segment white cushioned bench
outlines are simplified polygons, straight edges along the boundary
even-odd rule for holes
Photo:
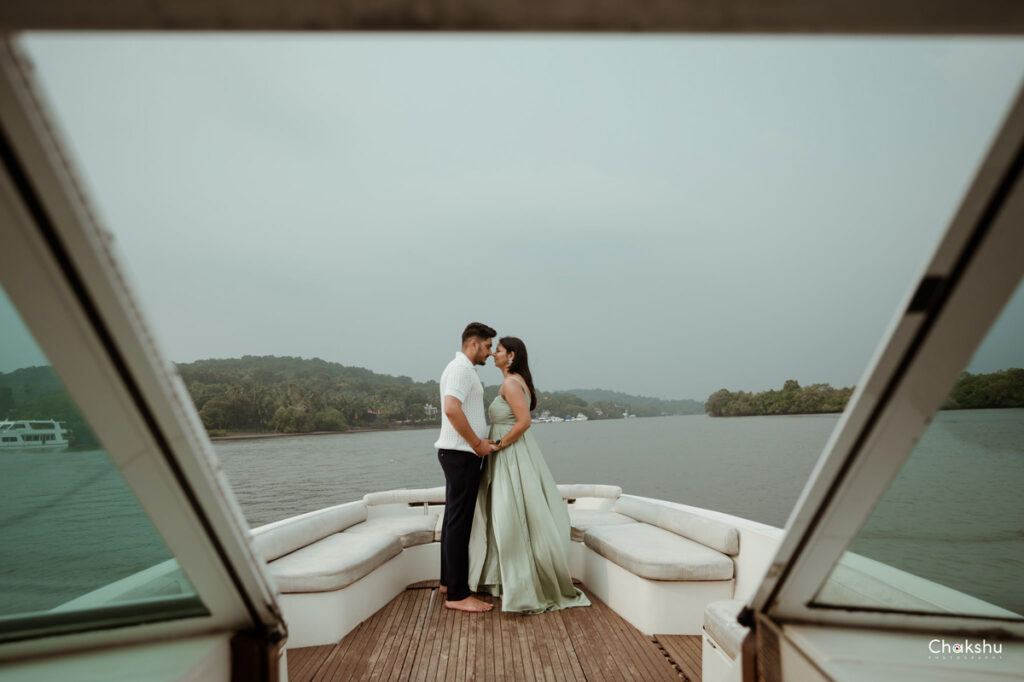
[[[723,600],[710,603],[705,609],[702,642],[702,678],[740,682],[742,675],[741,655],[743,642],[750,630],[738,622],[737,617],[745,602],[741,600]]]
[[[566,500],[569,510],[571,529],[571,539],[575,542],[583,542],[585,532],[593,526],[629,523],[635,523],[634,519],[615,512],[612,508],[621,495],[621,488],[617,486],[590,484],[558,484],[561,496]]]
[[[619,496],[609,504],[605,502],[588,509],[570,509],[574,552],[582,553],[578,577],[601,599],[645,634],[701,634],[704,609],[710,602],[733,598],[735,582],[735,557],[739,552],[739,531],[727,523],[674,507],[628,496]]]
[[[363,500],[320,510],[263,526],[253,531],[254,542],[282,593],[281,604],[290,627],[289,648],[334,643],[413,582],[437,578],[444,487],[389,491],[367,494]],[[620,487],[599,485],[559,485],[560,494],[567,501],[572,527],[570,571],[602,600],[646,634],[700,634],[705,605],[733,597],[734,577],[733,557],[739,552],[738,532],[728,524],[680,509],[628,496],[622,497]]]
[[[663,581],[691,581],[732,580],[735,566],[729,557],[715,550],[661,528],[643,522],[629,525],[611,525],[597,526],[586,532],[584,543],[599,554],[636,575],[647,579]]]
[[[361,500],[297,516],[253,529],[254,545],[268,563],[268,569],[281,593],[281,603],[289,630],[289,649],[337,642],[354,627],[378,610],[411,583],[438,577],[439,545],[434,541],[444,499],[444,487],[419,490],[396,490],[368,494]],[[422,506],[423,512],[410,510],[409,506]]]
[[[574,542],[584,542],[585,534],[590,530],[599,526],[606,526],[628,524],[636,525],[637,521],[627,516],[613,511],[594,509],[570,510],[571,538]]]
[[[713,602],[706,607],[704,614],[704,630],[714,641],[731,659],[735,659],[740,653],[742,649],[742,644],[749,630],[737,621],[737,617],[744,605],[744,600],[723,600],[721,601]]]
[[[344,554],[340,552],[346,543],[327,542],[322,553],[317,546],[352,526],[365,520],[367,516],[366,507],[362,502],[353,502],[308,513],[263,526],[253,531],[254,544],[267,562],[271,573],[283,593],[329,590],[338,587],[325,587],[313,589],[293,589],[293,581],[301,582],[304,577],[314,578],[327,572],[350,573],[355,576],[349,584],[396,554],[394,544],[401,551],[400,544],[394,536],[374,545],[361,541],[353,549],[363,548],[363,553]],[[359,566],[365,567],[365,572],[360,572]],[[326,549],[335,545],[336,550]]]
[[[403,489],[370,493],[364,496],[363,501],[368,511],[367,519],[363,522],[355,525],[344,532],[353,534],[382,532],[396,535],[400,540],[404,548],[440,540],[440,526],[443,516],[440,509],[444,506],[445,488],[442,486],[428,489]],[[423,514],[409,514],[409,505],[423,506]],[[436,507],[431,509],[432,503]]]
[[[367,575],[387,561],[402,552],[403,546],[398,537],[390,534],[370,532],[358,534],[344,532],[333,534],[270,563],[271,574],[282,593],[302,593],[332,591],[346,587]]]

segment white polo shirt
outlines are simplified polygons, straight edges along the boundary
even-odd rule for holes
[[[455,358],[447,365],[440,378],[441,414],[442,425],[439,438],[434,445],[436,449],[447,449],[474,452],[472,446],[453,427],[443,409],[445,396],[451,395],[461,401],[463,410],[473,431],[480,438],[486,437],[487,429],[483,401],[483,388],[474,366],[467,356],[460,351],[455,354]]]

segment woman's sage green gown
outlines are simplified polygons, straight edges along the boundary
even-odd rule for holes
[[[569,572],[570,522],[567,508],[531,432],[527,431],[512,444],[485,458],[471,533],[469,553],[469,589],[501,596],[503,612],[537,613],[590,604],[586,596],[573,585]],[[509,404],[499,395],[487,409],[491,424],[489,437],[493,440],[504,437],[516,422]]]

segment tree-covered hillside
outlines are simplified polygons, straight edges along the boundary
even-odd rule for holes
[[[6,374],[0,373],[0,417],[13,420],[30,419],[53,419],[64,423],[64,427],[70,430],[68,438],[71,447],[96,447],[98,442],[77,406],[68,394],[53,368],[48,365],[19,369]]]
[[[406,376],[396,377],[316,359],[247,356],[239,359],[205,360],[178,365],[179,372],[209,433],[300,433],[318,431],[344,431],[350,428],[384,428],[397,425],[431,425],[440,423],[437,381],[417,382]],[[58,419],[71,430],[71,444],[78,447],[96,447],[97,440],[51,366],[40,366],[0,374],[0,419]],[[818,384],[803,387],[791,379],[781,389],[755,393],[722,389],[709,396],[704,408],[712,416],[773,415],[842,412],[854,389]],[[536,416],[546,411],[560,417],[584,414],[591,419],[616,419],[626,412],[642,416],[699,413],[697,401],[648,398],[600,389],[586,389],[569,392],[540,392]],[[943,409],[1024,407],[1024,369],[1015,368],[989,374],[962,374]],[[485,386],[485,399],[488,404],[498,393],[498,385]]]
[[[987,374],[978,374],[962,373],[956,385],[942,409],[967,409],[1024,407],[1024,369],[1013,368]]]
[[[675,400],[666,400],[654,397],[635,396],[620,392],[603,389],[571,389],[569,392],[591,403],[599,402],[616,403],[630,406],[633,412],[640,415],[643,408],[650,408],[654,414],[701,414],[705,412],[704,403],[696,400],[687,399]]]
[[[832,413],[842,412],[853,391],[853,387],[836,389],[827,384],[814,384],[802,388],[796,380],[788,380],[780,391],[771,390],[759,393],[733,392],[723,388],[709,396],[705,404],[707,413],[712,416],[739,416]],[[1024,407],[1024,369],[1015,368],[987,374],[962,373],[953,389],[941,409],[971,409],[1016,408]]]
[[[813,384],[802,388],[797,381],[791,379],[786,381],[781,391],[771,390],[759,393],[733,392],[723,388],[709,396],[705,404],[707,413],[712,416],[741,416],[828,413],[842,412],[854,388],[834,388],[827,384]]]
[[[353,427],[382,427],[394,422],[413,423],[430,423],[438,419],[429,406],[437,409],[439,388],[437,382],[415,382],[410,377],[379,374],[363,368],[346,366],[318,359],[266,356],[247,356],[237,359],[212,359],[177,365],[180,374],[208,431],[213,435],[229,432],[271,432],[292,433],[322,431],[343,431]]]
[[[248,356],[232,359],[211,359],[176,365],[208,433],[215,436],[231,433],[302,433],[320,431],[343,431],[353,428],[385,428],[397,425],[424,426],[440,423],[439,387],[437,381],[417,382],[406,376],[397,377],[317,359],[267,356]],[[54,418],[65,422],[74,431],[73,444],[95,445],[95,439],[51,367],[45,365],[0,375],[0,418]],[[606,391],[588,391],[602,399],[592,402],[570,392],[539,392],[536,416],[546,411],[555,416],[585,414],[591,419],[620,419],[624,411],[643,416],[692,413],[693,409],[681,409],[687,401],[662,401]],[[484,387],[488,403],[498,393],[497,385]]]
[[[316,359],[247,356],[239,359],[207,360],[178,365],[179,371],[209,432],[214,435],[229,432],[282,432],[341,431],[351,428],[380,428],[395,424],[424,425],[440,423],[439,385],[436,381],[416,382],[408,377],[396,377]],[[535,415],[547,411],[556,416],[585,414],[592,419],[620,418],[626,410],[641,416],[688,413],[663,400],[654,408],[642,403],[652,400],[614,393],[616,400],[602,400],[592,403],[570,392],[547,392],[540,390]],[[497,395],[498,386],[487,386],[484,395],[488,402]]]

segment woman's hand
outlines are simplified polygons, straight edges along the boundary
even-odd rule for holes
[[[488,439],[480,439],[473,447],[474,453],[480,458],[492,453],[496,450],[494,443]]]

